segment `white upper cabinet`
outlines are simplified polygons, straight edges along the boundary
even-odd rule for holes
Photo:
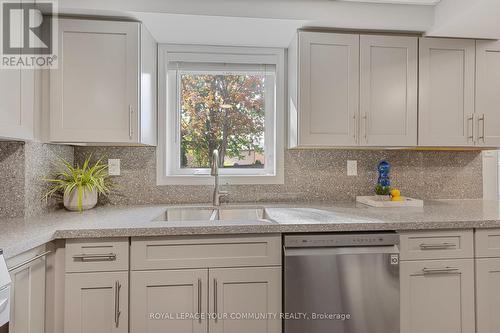
[[[137,22],[128,22],[70,19],[60,19],[59,24],[59,69],[51,70],[50,83],[51,87],[50,110],[50,141],[55,142],[137,144],[156,145],[156,43],[142,25]]]
[[[402,146],[417,146],[417,55],[418,41],[416,37],[389,36],[362,36],[354,34],[339,34],[323,32],[305,32],[301,31],[289,47],[289,144],[291,148],[297,147]]]
[[[417,83],[418,41],[416,37],[381,36],[368,35],[361,36],[360,45],[360,112],[361,116],[360,141],[361,146],[417,146]]]
[[[0,139],[29,140],[33,139],[34,135],[34,97],[35,91],[34,70],[30,69],[0,69]],[[20,25],[19,30],[23,29]]]
[[[298,51],[298,58],[296,63],[291,62],[290,72],[295,71],[298,72],[290,74],[290,113],[290,145],[304,147],[352,146],[357,144],[357,125],[359,110],[359,35],[307,32],[298,32],[298,49],[292,46],[290,52]],[[295,132],[296,138],[292,137]]]
[[[476,108],[475,112],[476,138],[476,144],[482,146],[489,146],[500,147],[500,51],[500,42],[496,41],[476,41]]]
[[[475,140],[474,125],[474,106],[475,40],[432,38],[421,38],[420,42],[419,115],[419,146],[466,146],[473,145]]]

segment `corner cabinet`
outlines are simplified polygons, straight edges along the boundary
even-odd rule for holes
[[[46,288],[46,269],[47,271],[46,258],[47,252],[45,246],[38,248],[16,256],[7,260],[11,276],[12,283],[11,288],[11,309],[9,327],[9,333],[45,333],[46,298],[45,292]]]
[[[76,143],[133,144],[156,145],[156,64],[157,48],[156,43],[144,26],[137,22],[108,21],[77,19],[59,19],[59,68],[50,71],[50,142]]]
[[[299,147],[400,146],[417,146],[417,37],[381,36],[363,36],[352,34],[342,34],[300,31],[289,48],[289,144],[291,148]]]

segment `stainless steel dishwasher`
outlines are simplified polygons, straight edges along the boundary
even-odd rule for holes
[[[285,321],[285,333],[400,333],[399,288],[399,236],[395,233],[353,233],[347,234],[290,235],[284,237],[285,257],[284,273]]]

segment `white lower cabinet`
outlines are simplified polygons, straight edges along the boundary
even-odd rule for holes
[[[281,307],[281,267],[250,267],[248,268],[234,268],[150,271],[137,271],[131,272],[131,281],[130,332],[135,333],[161,333],[167,331],[189,333],[213,332],[266,333],[281,333],[281,324],[279,318]],[[271,317],[252,319],[246,319],[242,316],[247,316],[277,314],[277,318]]]
[[[281,238],[278,234],[269,236],[204,236],[133,238],[131,244],[130,333],[156,333],[171,332],[194,333],[282,333],[280,316],[282,300],[281,293]],[[278,317],[268,316],[261,316],[275,313]],[[249,316],[259,316],[256,320]]]
[[[475,331],[474,293],[474,259],[458,259],[456,260],[441,260],[409,261],[401,263],[401,333],[471,333]]]
[[[40,248],[20,255],[7,261],[8,266],[13,268],[24,262],[30,262],[10,271],[12,283],[11,288],[11,313],[9,325],[9,333],[41,333],[45,332],[45,313],[46,261],[44,257],[31,261],[29,260],[40,254],[44,249]]]
[[[281,333],[281,322],[279,318],[281,306],[281,267],[262,267],[260,268],[244,268],[210,269],[209,274],[210,281],[213,285],[210,289],[210,313],[214,313],[214,319],[209,321],[209,333],[237,332],[242,333]],[[278,315],[276,319],[271,317],[263,319],[246,319],[242,316],[269,315]]]
[[[500,307],[500,293],[497,291],[500,290],[500,258],[476,259],[476,293],[477,315],[476,319],[477,333],[496,333],[500,332],[500,317],[498,314]]]
[[[96,273],[76,273],[66,274],[65,297],[65,310],[64,333],[124,333],[128,332],[128,272],[98,272]]]
[[[203,319],[200,315],[207,312],[208,286],[208,269],[195,269],[193,270],[137,271],[131,272],[131,303],[130,310],[131,314],[130,331],[138,333],[155,333],[172,332],[195,333],[207,332],[207,320]],[[194,314],[201,317],[197,320],[178,320],[177,316],[182,314]]]

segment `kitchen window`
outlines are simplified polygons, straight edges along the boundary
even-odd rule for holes
[[[261,48],[209,47],[196,46],[164,45],[160,47],[159,72],[160,91],[159,116],[159,145],[157,150],[158,166],[157,183],[161,185],[172,184],[211,184],[210,167],[213,149],[219,150],[219,159],[221,182],[228,184],[262,184],[283,183],[283,125],[284,83],[284,51],[280,49]]]

